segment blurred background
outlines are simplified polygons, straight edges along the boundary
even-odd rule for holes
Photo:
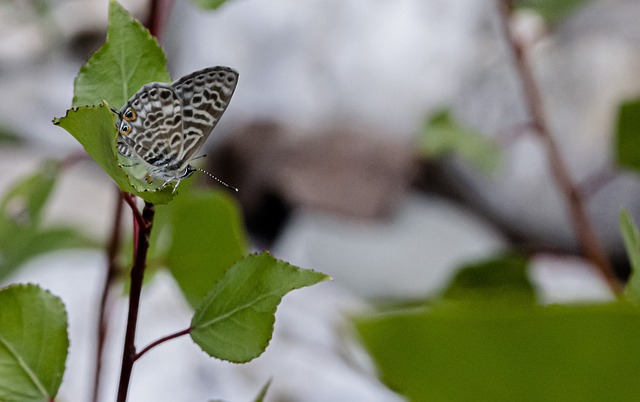
[[[240,72],[239,83],[228,110],[207,143],[206,169],[241,190],[237,195],[255,248],[268,248],[278,258],[331,275],[334,281],[287,295],[279,310],[274,338],[264,357],[242,366],[213,361],[183,339],[164,346],[135,365],[130,400],[249,400],[269,378],[273,378],[270,401],[397,401],[403,399],[378,381],[371,361],[349,334],[348,316],[367,310],[371,301],[416,299],[437,295],[459,266],[515,247],[533,253],[530,275],[543,303],[612,299],[612,294],[595,269],[580,255],[566,205],[555,184],[543,146],[532,131],[520,81],[506,41],[495,2],[467,0],[231,0],[214,11],[205,11],[189,0],[159,2],[167,13],[161,40],[174,79],[206,66],[227,65]],[[519,8],[510,23],[515,36],[525,46],[542,96],[549,126],[573,178],[587,196],[588,213],[620,279],[629,274],[617,222],[621,207],[640,217],[639,178],[615,168],[612,155],[618,108],[622,102],[640,95],[640,2],[629,0],[572,1],[545,14],[545,8]],[[107,0],[0,0],[0,193],[47,159],[61,160],[82,151],[80,145],[67,133],[50,123],[71,107],[74,78],[82,64],[105,40],[108,4]],[[99,251],[59,251],[30,261],[3,282],[31,281],[41,283],[64,299],[70,314],[72,348],[60,400],[81,400],[87,392],[92,326],[105,256]],[[65,169],[45,215],[45,222],[77,225],[97,240],[106,240],[116,199],[113,183],[88,160]],[[144,292],[139,339],[153,339],[185,325],[190,313],[170,277],[159,274]],[[431,117],[445,110],[454,123],[474,134],[470,153],[460,148],[441,154],[424,145]],[[120,347],[115,339],[105,375],[104,400],[113,399]],[[144,23],[149,17],[150,1],[124,0],[120,3]],[[125,309],[122,305],[113,318],[122,320]]]

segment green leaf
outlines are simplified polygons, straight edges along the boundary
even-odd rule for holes
[[[535,303],[535,293],[534,288],[527,275],[528,258],[518,255],[504,255],[478,263],[474,263],[463,267],[456,274],[443,296],[447,301],[466,302],[473,304],[503,302],[512,305],[518,303],[526,305],[531,305]]]
[[[117,140],[117,132],[114,117],[107,103],[103,102],[97,106],[85,106],[68,110],[66,116],[54,119],[53,123],[65,129],[81,143],[85,150],[114,181],[122,191],[134,194],[151,203],[162,204],[169,202],[173,197],[172,192],[173,188],[169,186],[163,189],[158,189],[157,184],[144,182],[128,175],[118,160],[116,144]]]
[[[463,127],[454,122],[450,115],[449,111],[445,110],[435,114],[426,122],[420,137],[420,149],[424,158],[432,158],[441,157],[447,154],[456,154],[468,160],[475,165],[488,173],[495,171],[498,167],[500,163],[500,153],[498,147],[481,134]]]
[[[204,9],[216,9],[228,1],[226,0],[192,0],[195,4]]]
[[[222,278],[226,270],[246,254],[247,245],[238,208],[233,199],[223,192],[208,191],[189,193],[189,197],[180,197],[169,206],[171,213],[172,240],[167,257],[167,264],[188,301],[194,308],[198,306],[216,282]]]
[[[35,285],[13,285],[0,290],[0,400],[27,402],[36,401],[43,402],[52,401],[59,389],[65,368],[69,344],[67,329],[67,315],[63,304],[60,299]]]
[[[640,170],[640,99],[624,102],[620,107],[618,114],[616,138],[616,148],[615,152],[618,165],[622,167],[628,168],[636,170]]]
[[[42,229],[40,224],[43,210],[50,197],[53,190],[58,172],[57,163],[47,162],[42,165],[38,171],[13,185],[0,200],[0,279],[4,278],[29,259],[46,252],[62,248],[92,246],[93,244],[71,228],[54,228]]]
[[[111,0],[109,4],[109,25],[105,44],[93,54],[81,69],[75,80],[73,106],[97,105],[103,100],[115,107],[121,108],[124,104],[136,91],[149,82],[170,82],[171,79],[166,67],[166,58],[161,48],[153,36],[121,6],[116,1]]]
[[[531,9],[537,13],[550,23],[556,23],[567,17],[577,9],[585,5],[589,0],[518,0],[516,4],[520,8]]]
[[[498,309],[474,308],[468,305],[456,308],[438,308],[420,311],[362,317],[355,322],[361,338],[379,367],[383,380],[392,388],[414,401],[626,401],[636,401],[640,392],[640,382],[630,381],[629,374],[640,371],[640,310],[628,303],[586,306],[556,306],[509,309],[504,307]]]
[[[640,304],[640,235],[636,226],[628,211],[623,209],[620,214],[619,219],[619,227],[624,241],[625,247],[631,266],[631,274],[626,285],[624,292],[626,299],[636,304]]]
[[[238,262],[229,269],[222,280],[218,281],[196,311],[191,323],[193,329],[190,334],[193,340],[210,356],[238,363],[248,362],[262,354],[271,339],[277,306],[285,294],[295,289],[311,285],[329,279],[326,275],[309,270],[304,270],[274,258],[266,252],[261,254],[251,255]]]
[[[272,381],[272,379],[270,379],[261,389],[259,393],[254,400],[254,402],[264,402],[264,398],[265,398]]]

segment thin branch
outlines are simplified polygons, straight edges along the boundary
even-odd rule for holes
[[[621,292],[621,285],[616,277],[605,252],[597,237],[587,213],[585,203],[579,188],[574,184],[557,145],[551,134],[545,115],[542,99],[526,56],[526,50],[512,34],[509,25],[513,12],[513,5],[512,0],[498,0],[503,33],[512,53],[534,129],[545,147],[552,172],[559,190],[565,198],[571,217],[575,232],[582,250],[586,257],[599,271],[613,291],[617,294]]]
[[[140,226],[144,226],[144,220],[140,212],[136,203],[136,196],[125,192],[121,192],[123,200],[130,206],[134,217],[134,221]]]
[[[153,348],[167,341],[189,334],[193,329],[193,327],[190,327],[183,330],[177,332],[158,339],[150,344],[144,348],[138,353],[134,356],[134,361],[138,360],[140,357]]]
[[[116,209],[114,214],[112,230],[107,249],[107,256],[108,262],[106,276],[104,280],[98,315],[98,328],[96,354],[92,401],[97,402],[99,397],[100,381],[105,342],[106,336],[108,332],[108,325],[107,312],[111,310],[109,302],[109,298],[110,290],[114,280],[119,272],[119,268],[117,260],[120,247],[120,239],[122,223],[123,205],[123,200],[120,191],[117,189]]]
[[[140,299],[150,235],[155,212],[155,208],[153,204],[146,202],[142,214],[142,225],[134,218],[135,239],[134,256],[134,263],[131,272],[131,278],[129,298],[129,308],[127,320],[120,377],[116,402],[126,402],[129,384],[133,366],[136,357],[135,338]]]

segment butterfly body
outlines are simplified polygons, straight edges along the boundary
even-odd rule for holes
[[[123,107],[118,115],[118,152],[131,163],[123,166],[138,166],[144,173],[144,178],[150,183],[157,179],[162,181],[162,188],[175,181],[174,191],[182,179],[188,177],[196,171],[190,164],[206,140],[226,109],[235,89],[238,78],[238,73],[227,67],[210,67],[187,75],[170,84],[158,82],[146,84],[135,93]]]

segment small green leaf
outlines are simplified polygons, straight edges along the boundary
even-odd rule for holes
[[[54,119],[53,123],[65,129],[81,143],[86,151],[123,191],[137,195],[146,201],[156,204],[163,204],[168,202],[173,198],[172,187],[159,190],[156,185],[147,183],[130,176],[126,172],[118,161],[116,145],[117,141],[117,132],[114,117],[107,103],[103,101],[99,106],[86,106],[68,110],[66,116]]]
[[[489,173],[495,171],[498,167],[500,163],[500,155],[499,148],[481,134],[463,127],[454,122],[450,115],[449,111],[444,110],[435,114],[426,122],[420,137],[420,149],[424,158],[436,158],[450,153],[458,155],[468,160],[480,168]]]
[[[65,368],[69,344],[67,329],[67,315],[63,304],[60,299],[35,285],[13,285],[0,290],[0,401],[41,402],[52,401],[59,389]]]
[[[522,308],[477,309],[469,305],[443,308],[424,308],[421,312],[391,313],[362,317],[356,321],[356,327],[364,343],[377,364],[383,379],[390,387],[414,401],[636,401],[640,392],[640,382],[629,380],[629,374],[640,371],[640,309],[629,304],[619,303],[587,306],[557,306]]]
[[[556,23],[567,17],[573,12],[586,4],[589,0],[518,0],[516,4],[520,8],[530,9],[534,11],[544,18],[547,21],[551,23]]]
[[[154,37],[120,5],[116,1],[111,0],[109,4],[109,25],[105,44],[93,54],[81,69],[75,80],[73,106],[97,105],[103,100],[119,109],[136,91],[149,82],[170,82],[171,79],[166,67],[166,57]]]
[[[177,198],[170,206],[172,240],[167,257],[167,264],[187,299],[194,308],[198,306],[217,281],[222,278],[226,270],[246,254],[247,245],[238,208],[233,199],[222,192],[207,191],[189,193],[188,197]]]
[[[619,227],[622,234],[627,254],[631,267],[631,273],[624,291],[626,299],[636,304],[640,304],[640,235],[636,226],[628,211],[623,209],[620,214],[619,219]]]
[[[216,9],[228,1],[226,0],[192,0],[195,4],[204,9],[210,9],[208,10]]]
[[[247,362],[259,356],[266,348],[272,335],[276,309],[283,296],[294,289],[312,285],[330,278],[324,274],[298,268],[285,262],[277,260],[267,253],[248,256],[231,267],[222,280],[218,281],[197,309],[191,323],[193,329],[190,334],[196,344],[211,356],[237,363]]]
[[[640,170],[640,99],[624,102],[619,108],[616,135],[616,158],[619,166],[636,170]]]
[[[503,302],[513,305],[519,303],[532,306],[535,302],[535,295],[534,288],[527,276],[528,258],[518,255],[505,255],[478,263],[474,263],[463,267],[456,274],[443,296],[447,301],[466,302],[473,304]]]

